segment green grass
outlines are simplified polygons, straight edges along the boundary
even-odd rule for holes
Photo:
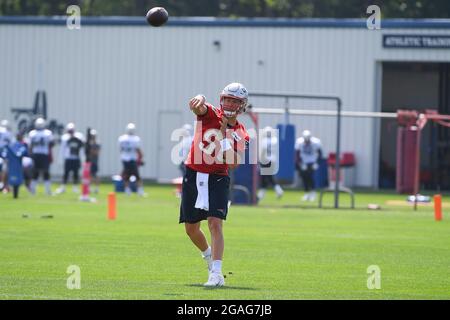
[[[224,272],[227,276],[226,287],[212,290],[201,287],[207,278],[207,270],[198,250],[190,243],[183,226],[178,224],[179,200],[174,196],[172,187],[151,186],[145,189],[150,196],[146,199],[118,194],[118,218],[111,222],[106,217],[106,196],[113,186],[104,185],[96,203],[82,203],[70,192],[62,196],[46,197],[42,192],[33,198],[22,189],[21,199],[14,201],[10,195],[0,195],[0,299],[450,299],[450,236],[449,209],[444,209],[444,221],[434,222],[432,207],[420,207],[417,212],[408,207],[386,205],[387,200],[405,200],[405,196],[376,193],[356,194],[356,209],[331,209],[332,195],[326,194],[326,208],[319,210],[316,205],[300,203],[302,192],[288,190],[282,200],[277,200],[271,191],[258,207],[232,206],[224,228],[225,238]],[[81,270],[81,290],[69,290],[66,286],[68,265],[78,265]],[[381,290],[367,289],[367,267],[376,264],[381,268]],[[366,209],[368,203],[379,203],[383,209],[372,211]],[[341,198],[341,206],[348,206],[348,200],[344,194]],[[53,219],[43,219],[41,215],[53,215]]]

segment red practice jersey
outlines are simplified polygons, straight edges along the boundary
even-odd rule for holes
[[[210,104],[204,104],[207,108],[206,114],[197,117],[197,122],[195,130],[194,139],[189,153],[185,162],[186,166],[198,172],[222,175],[228,175],[228,164],[223,159],[223,153],[220,144],[221,135],[220,130],[223,113],[221,109],[217,108]],[[235,152],[241,153],[247,148],[249,141],[249,136],[243,124],[237,121],[235,125],[227,128],[226,134],[232,145]]]

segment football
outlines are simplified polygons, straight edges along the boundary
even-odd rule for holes
[[[155,27],[157,27],[161,26],[167,22],[169,16],[167,10],[162,7],[154,7],[147,12],[146,19],[149,24]]]

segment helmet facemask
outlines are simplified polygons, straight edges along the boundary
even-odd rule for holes
[[[71,135],[73,135],[75,132],[75,124],[73,123],[68,123],[66,127],[67,133]]]
[[[242,84],[238,83],[231,83],[224,88],[220,96],[220,105],[223,112],[226,117],[235,117],[239,114],[246,111],[245,110],[248,100],[248,93],[246,89]],[[225,103],[226,98],[234,99],[235,101],[232,102],[228,101]]]
[[[220,105],[225,116],[228,117],[234,117],[241,113],[245,112],[245,109],[247,105],[247,99],[244,99],[228,95],[223,95],[223,93],[220,97]],[[229,101],[225,103],[225,98],[229,98],[235,100],[235,102],[231,103]]]

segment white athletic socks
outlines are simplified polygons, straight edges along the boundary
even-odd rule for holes
[[[211,254],[211,248],[209,245],[208,248],[204,251],[202,252],[202,256],[205,257],[210,256]]]
[[[208,268],[208,272],[211,272],[212,270],[212,255],[211,248],[209,245],[208,248],[204,251],[202,251],[202,255],[203,259],[207,262]]]
[[[283,195],[283,191],[280,185],[276,184],[274,187],[276,193],[278,197],[282,196]]]
[[[30,184],[30,190],[32,194],[35,194],[36,192],[37,180],[32,180]]]
[[[47,181],[44,182],[46,193],[47,195],[51,195],[51,182],[47,180]]]
[[[222,272],[222,260],[213,260],[212,265],[212,272],[221,274]]]
[[[262,200],[264,198],[266,190],[264,189],[260,189],[257,194],[257,198],[260,200]]]

